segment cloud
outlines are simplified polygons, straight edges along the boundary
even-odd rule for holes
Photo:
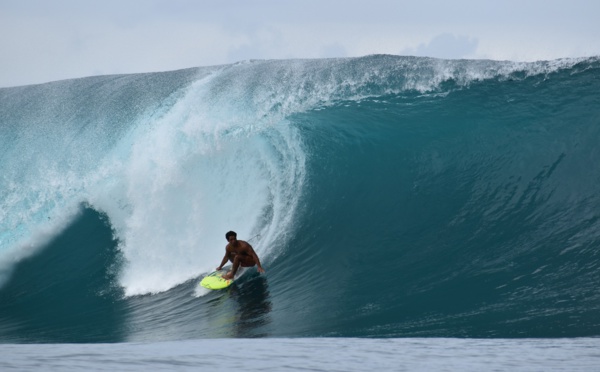
[[[343,45],[338,42],[335,42],[330,44],[324,45],[321,49],[320,57],[325,58],[334,58],[345,57],[349,54],[348,53],[346,49]]]
[[[445,33],[434,37],[428,44],[422,43],[415,48],[408,48],[404,49],[399,53],[403,55],[424,56],[449,59],[458,59],[472,57],[475,53],[479,44],[478,39],[465,36],[456,36],[449,33]]]
[[[348,57],[372,54],[400,54],[453,59],[478,58],[527,61],[596,55],[600,55],[600,29],[597,25],[600,1],[580,0],[547,0],[484,2],[476,0],[458,0],[451,2],[428,0],[413,2],[393,0],[347,0],[343,4],[318,0],[255,0],[208,1],[188,0],[107,0],[95,2],[72,0],[50,2],[46,0],[0,1],[0,87],[30,84],[102,73],[109,74],[173,70],[188,67],[224,64],[250,59],[266,59]]]
[[[241,42],[229,44],[227,55],[227,62],[229,63],[252,59],[265,59],[277,57],[274,51],[282,50],[287,43],[282,35],[281,30],[273,26],[267,26],[263,27],[248,27],[245,33],[228,32],[234,39],[241,40]]]

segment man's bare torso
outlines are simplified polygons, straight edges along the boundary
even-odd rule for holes
[[[246,242],[241,240],[237,240],[235,246],[234,243],[230,243],[226,246],[226,250],[228,254],[231,261],[233,261],[236,256],[238,256],[241,262],[241,266],[247,267],[255,265],[254,259],[251,254],[251,246]]]

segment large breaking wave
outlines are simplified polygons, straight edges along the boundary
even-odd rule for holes
[[[485,61],[456,61],[394,56],[371,56],[354,59],[259,61],[162,73],[93,77],[32,86],[0,89],[0,191],[0,267],[5,339],[41,340],[41,333],[73,340],[157,339],[233,335],[287,335],[400,336],[404,335],[527,336],[598,335],[598,241],[599,121],[599,63],[597,58],[528,63]],[[221,262],[226,232],[231,229],[250,241],[266,263],[268,283],[252,274],[247,289],[257,311],[223,310],[243,317],[227,324],[236,331],[223,331],[221,318],[209,312],[210,297],[196,298],[190,288],[198,277]],[[24,320],[16,314],[62,295],[36,292],[37,280],[59,283],[52,266],[68,271],[75,266],[88,268],[70,278],[64,296],[95,296],[114,318],[101,320],[110,326],[93,338],[81,331],[63,332],[58,329],[92,326],[93,315],[57,327],[51,315],[34,313]],[[193,327],[175,316],[188,306],[192,318],[203,320]],[[83,249],[108,258],[98,261],[80,255]],[[157,309],[168,314],[156,321]],[[91,307],[77,310],[92,315]]]

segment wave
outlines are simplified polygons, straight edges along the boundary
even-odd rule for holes
[[[102,321],[107,330],[93,340],[132,340],[240,335],[319,336],[325,335],[370,336],[434,335],[523,336],[598,335],[597,296],[598,197],[595,192],[598,179],[598,58],[534,62],[458,61],[381,55],[350,59],[259,61],[162,73],[94,77],[0,90],[1,153],[0,272],[4,302],[13,304],[18,293],[32,292],[26,309],[50,301],[34,289],[37,275],[52,284],[59,275],[50,268],[87,267],[97,286],[89,287],[84,271],[74,270],[70,292],[98,299],[82,312],[89,315],[94,305],[115,316]],[[256,311],[237,313],[242,317],[230,332],[214,326],[219,317],[209,312],[212,296],[193,297],[195,279],[221,262],[225,231],[233,229],[252,243],[267,266],[268,285],[261,276],[250,275],[236,300]],[[190,324],[177,319],[178,306],[190,310],[186,320],[202,318],[201,324],[186,331]],[[1,329],[17,329],[45,317],[39,314],[26,321],[7,322]],[[3,313],[10,319],[24,309],[5,305]],[[60,330],[51,316],[38,329]],[[164,320],[156,321],[158,304],[169,309]],[[108,258],[102,262],[76,253],[81,250]],[[76,330],[67,339],[90,340]],[[72,323],[91,325],[91,316]]]

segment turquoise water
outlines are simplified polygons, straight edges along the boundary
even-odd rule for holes
[[[0,90],[0,343],[152,343],[210,338],[411,338],[491,339],[597,337],[600,333],[600,218],[600,151],[600,63],[597,58],[528,63],[431,59],[390,56],[372,56],[354,59],[262,61],[161,73],[94,77]],[[267,272],[263,276],[252,270],[227,291],[206,293],[196,288],[201,276],[220,264],[228,229],[254,244]]]

